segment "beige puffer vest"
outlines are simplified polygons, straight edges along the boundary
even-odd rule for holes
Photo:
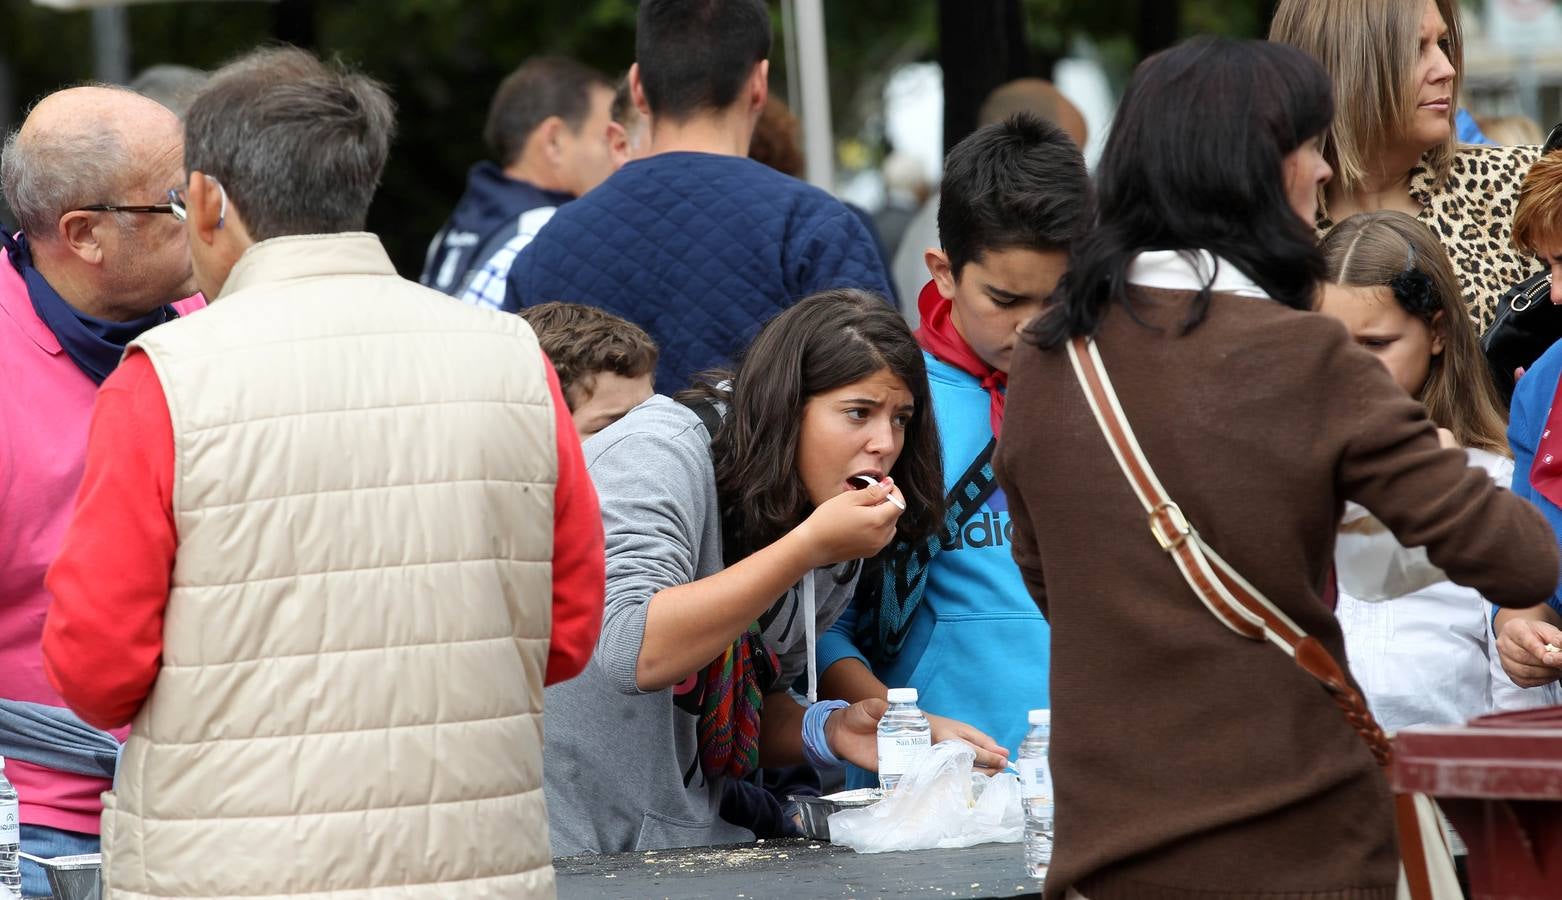
[[[168,404],[175,442],[174,513],[179,541],[165,623],[161,673],[132,727],[115,793],[104,796],[103,840],[109,895],[116,898],[526,898],[554,896],[542,782],[542,698],[550,628],[553,495],[557,469],[554,417],[541,351],[524,320],[472,308],[399,278],[372,235],[282,237],[256,245],[242,258],[212,308],[153,331],[136,342],[155,365]]]

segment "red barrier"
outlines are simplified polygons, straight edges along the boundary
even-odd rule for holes
[[[1469,847],[1470,887],[1474,900],[1557,900],[1562,897],[1562,706],[1482,717],[1462,727],[1415,727],[1399,732],[1394,741],[1395,759],[1391,774],[1393,788],[1400,792],[1420,792],[1432,795]]]

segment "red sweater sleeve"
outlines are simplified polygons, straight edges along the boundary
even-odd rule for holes
[[[585,466],[584,455],[554,368],[544,360],[555,410],[558,471],[554,505],[553,591],[553,622],[545,680],[548,685],[571,679],[585,668],[597,643],[603,616],[605,588],[604,536],[598,500]]]
[[[53,596],[41,640],[47,677],[69,706],[86,722],[109,730],[127,724],[140,708],[160,670],[163,622],[177,540],[172,510],[174,454],[171,422],[158,377],[146,355],[133,352],[99,388],[91,421],[83,480],[63,545],[45,580]]]

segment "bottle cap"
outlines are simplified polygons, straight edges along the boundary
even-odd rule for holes
[[[890,703],[915,703],[918,699],[918,692],[916,688],[892,688],[888,690],[887,698]]]
[[[1028,716],[1028,723],[1033,726],[1041,724],[1050,724],[1050,709],[1037,709],[1029,711]]]

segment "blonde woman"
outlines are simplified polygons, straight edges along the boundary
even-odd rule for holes
[[[1463,287],[1464,305],[1480,330],[1491,324],[1499,296],[1537,269],[1533,261],[1510,245],[1510,225],[1522,176],[1539,155],[1538,147],[1477,147],[1457,143],[1454,122],[1460,94],[1463,54],[1458,0],[1280,0],[1269,39],[1295,46],[1316,57],[1330,74],[1338,107],[1333,125],[1325,137],[1324,154],[1336,174],[1323,193],[1317,224],[1321,234],[1355,213],[1393,209],[1413,216],[1432,229],[1447,249]]]

